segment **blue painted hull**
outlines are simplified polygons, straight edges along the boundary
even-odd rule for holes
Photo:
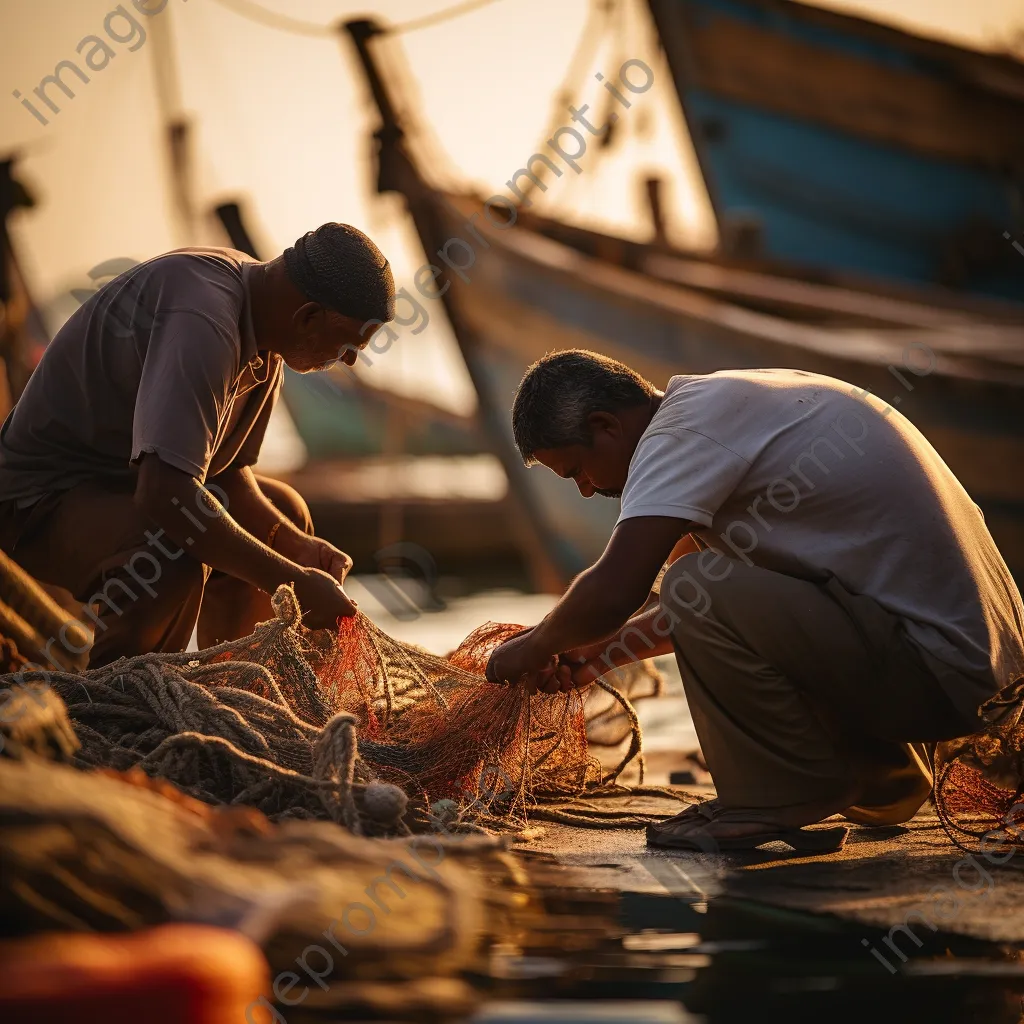
[[[959,151],[953,140],[944,152],[944,139],[962,128],[941,109],[965,95],[963,117],[994,110],[993,128],[1018,116],[1016,133],[1024,132],[1024,66],[923,41],[843,16],[810,11],[802,5],[771,0],[651,0],[723,237],[743,222],[755,234],[758,257],[820,272],[850,274],[895,282],[942,284],[976,294],[1024,302],[1024,261],[1002,233],[1024,237],[1024,169],[1017,147],[1001,153],[998,141],[979,136],[980,155]],[[959,64],[965,53],[975,61],[992,60],[1006,80],[1013,78],[1019,99],[987,95],[976,83],[962,84]],[[790,66],[801,53],[837,64],[822,64],[817,96],[796,95],[796,88],[812,89],[815,82]],[[877,78],[891,75],[892,91],[906,88],[898,110],[877,112],[888,96]],[[899,113],[917,128],[902,139],[891,121]],[[843,77],[836,88],[842,111],[830,106],[831,74]],[[772,89],[773,48],[777,48],[777,71],[784,84]],[[759,57],[752,67],[745,53],[755,46]],[[849,114],[860,101],[864,123]]]
[[[382,29],[359,20],[348,26],[382,120],[378,139],[378,191],[402,193],[428,260],[446,252],[454,238],[475,256],[461,273],[444,275],[442,301],[479,396],[479,422],[508,475],[514,514],[509,520],[545,589],[557,589],[601,554],[617,516],[617,501],[580,497],[574,486],[542,468],[523,468],[512,438],[510,414],[514,393],[528,365],[549,351],[577,346],[624,361],[661,388],[674,375],[759,366],[797,368],[844,380],[891,403],[920,428],[985,513],[989,528],[1012,572],[1024,579],[1024,337],[1024,313],[1016,305],[971,299],[938,289],[852,286],[854,275],[799,274],[797,258],[695,260],[693,255],[589,232],[520,209],[514,222],[498,229],[483,215],[479,198],[442,193],[426,182],[406,144],[391,90],[370,44]],[[953,210],[999,218],[1003,193],[985,175],[1024,166],[1024,140],[1017,115],[1024,110],[1024,72],[1018,63],[1006,60],[996,69],[1020,78],[1019,100],[1004,96],[988,101],[977,77],[992,71],[986,59],[930,44],[875,26],[860,41],[842,30],[854,20],[818,11],[800,26],[788,60],[779,62],[772,35],[800,5],[783,0],[649,0],[686,106],[685,50],[699,43],[705,103],[749,100],[747,114],[702,135],[742,147],[729,169],[737,189],[756,166],[755,157],[785,161],[786,172],[767,174],[750,195],[788,186],[804,193],[760,212],[780,221],[767,244],[796,246],[812,226],[817,232],[799,253],[815,255],[818,267],[872,268],[884,284],[927,277],[927,239],[940,237],[942,218]],[[839,210],[797,211],[815,190],[799,178],[800,155],[781,152],[816,131],[870,137],[884,188],[861,181],[867,148],[847,139],[850,167],[838,166],[834,139],[812,143],[831,165],[806,169],[807,180],[839,191]],[[826,39],[835,44],[836,79],[857,110],[821,100],[820,49]],[[929,80],[927,71],[940,55],[977,81],[946,116],[942,100],[960,97],[950,82]],[[678,16],[699,7],[713,20],[727,8],[734,14],[723,33],[683,38]],[[921,158],[941,196],[917,196],[906,160]],[[697,148],[721,222],[724,212],[705,145]],[[923,378],[912,373],[907,359],[915,344],[934,359]],[[735,13],[743,8],[771,15],[745,32]],[[768,117],[760,96],[772,99],[774,118],[790,116],[787,139]],[[776,140],[761,145],[746,124],[772,126]],[[992,270],[976,287],[1002,294]],[[933,114],[932,122],[907,119],[915,105]],[[906,224],[913,221],[918,234],[900,245]],[[745,46],[749,64],[729,63]],[[865,213],[841,209],[845,203],[859,204]],[[1021,259],[1000,238],[1008,259]],[[878,267],[894,268],[892,278],[877,274]]]

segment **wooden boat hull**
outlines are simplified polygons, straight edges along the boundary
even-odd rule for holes
[[[912,298],[856,292],[831,287],[809,292],[790,274],[780,291],[768,277],[747,275],[696,286],[678,283],[688,271],[665,246],[634,246],[532,215],[521,218],[505,197],[494,196],[503,213],[474,197],[445,194],[425,179],[411,153],[374,43],[384,30],[369,20],[346,24],[382,122],[378,132],[378,191],[402,193],[430,264],[440,266],[436,285],[479,396],[479,422],[507,472],[514,511],[509,527],[522,530],[522,542],[545,589],[555,589],[601,554],[617,515],[617,502],[599,498],[584,500],[571,485],[543,468],[524,468],[513,443],[509,414],[515,390],[528,365],[549,350],[584,347],[624,361],[662,387],[673,374],[711,372],[725,368],[791,367],[821,373],[869,390],[894,405],[923,431],[977,502],[1012,572],[1024,580],[1024,446],[1024,329],[1017,313],[984,319],[975,300],[960,309],[943,294],[932,311],[927,308],[938,292],[919,291]],[[748,0],[787,8],[799,6],[779,0]],[[720,278],[728,266],[707,264]],[[620,250],[623,263],[603,254]],[[668,265],[652,266],[654,258],[668,259]],[[797,319],[782,310],[804,310]],[[776,300],[765,306],[766,289]],[[458,250],[458,269],[449,255]]]
[[[1007,363],[949,355],[984,327],[970,324],[942,331],[906,329],[886,332],[855,330],[839,333],[754,312],[587,256],[527,230],[501,232],[483,227],[479,217],[475,222],[489,243],[463,281],[454,275],[446,297],[483,404],[493,410],[501,444],[513,449],[509,413],[516,388],[528,364],[550,350],[571,347],[587,348],[624,361],[662,387],[674,373],[706,373],[725,368],[792,367],[825,374],[868,389],[900,409],[928,437],[978,503],[1003,554],[1018,578],[1024,578],[1024,428],[1020,413],[1024,391],[1024,354],[1011,352]],[[507,460],[513,489],[521,489],[555,541],[556,558],[569,575],[591,564],[604,547],[617,515],[618,502],[601,498],[583,499],[570,484],[542,468],[517,466],[513,455]],[[466,236],[464,216],[473,205],[450,197],[437,203],[438,228],[449,237]]]
[[[1006,236],[1024,226],[1024,65],[1007,56],[980,53],[924,39],[861,19],[785,0],[649,0],[727,250],[731,247],[811,269],[867,274],[884,279],[947,284],[971,293],[1024,301],[1024,264]]]
[[[349,371],[337,369],[322,373],[305,375],[286,370],[283,399],[311,460],[391,454],[398,451],[416,455],[469,455],[487,451],[487,445],[474,418],[448,412],[427,402],[412,399],[361,384]]]

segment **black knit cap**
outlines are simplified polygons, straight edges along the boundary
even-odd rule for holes
[[[390,265],[373,241],[361,231],[351,225],[329,222],[301,237],[283,253],[287,273],[292,281],[307,298],[343,315],[366,321],[370,320],[391,321],[395,314],[395,289]]]

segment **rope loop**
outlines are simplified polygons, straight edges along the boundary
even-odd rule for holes
[[[294,628],[301,623],[301,610],[292,585],[283,584],[277,588],[271,599],[272,608],[279,621],[285,626]]]

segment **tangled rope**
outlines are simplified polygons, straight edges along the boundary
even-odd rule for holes
[[[293,591],[283,586],[273,597],[275,618],[259,625],[251,636],[192,654],[151,654],[125,659],[83,674],[46,673],[54,692],[62,699],[80,745],[73,762],[80,768],[135,769],[168,781],[204,803],[254,807],[271,819],[328,819],[361,836],[397,835],[427,829],[440,818],[468,831],[523,827],[531,820],[640,827],[653,817],[597,808],[586,799],[625,791],[616,782],[630,763],[638,762],[642,782],[642,734],[629,697],[601,679],[586,707],[581,693],[543,695],[486,684],[481,675],[491,648],[519,627],[488,625],[474,632],[447,660],[392,639],[361,615],[345,621],[337,634],[305,630]],[[588,747],[588,721],[600,722],[601,742],[628,741],[628,750],[608,773]],[[625,681],[640,695],[658,692],[658,678],[640,671]],[[43,676],[24,670],[19,682]]]

